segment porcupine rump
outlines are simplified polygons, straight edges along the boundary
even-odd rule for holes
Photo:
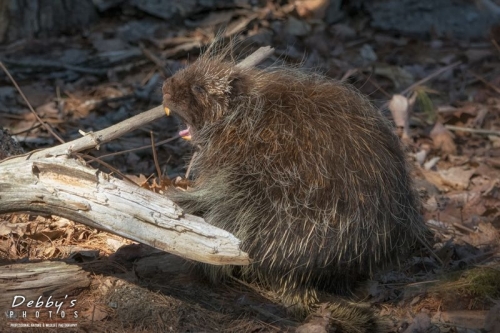
[[[426,231],[419,210],[418,198],[413,190],[405,157],[398,139],[387,120],[353,87],[297,68],[241,69],[221,51],[218,55],[208,52],[191,65],[166,80],[163,86],[164,105],[177,114],[189,126],[182,134],[189,134],[198,150],[193,162],[195,176],[193,187],[186,191],[172,191],[169,196],[188,212],[202,212],[206,221],[232,233],[242,241],[241,247],[255,261],[249,266],[207,266],[207,272],[214,281],[232,275],[255,282],[278,293],[284,304],[302,313],[307,313],[318,300],[318,291],[342,293],[376,269],[403,259]],[[374,325],[366,324],[366,332],[376,331]]]

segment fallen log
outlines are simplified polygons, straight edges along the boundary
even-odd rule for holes
[[[90,283],[90,274],[77,265],[73,265],[58,261],[46,261],[35,263],[24,263],[4,265],[0,271],[0,284],[2,287],[2,292],[0,295],[0,303],[3,308],[10,308],[15,296],[22,297],[28,300],[35,300],[41,296],[45,299],[50,296],[54,299],[63,298],[67,295],[75,295],[79,294],[81,290],[89,287]]]

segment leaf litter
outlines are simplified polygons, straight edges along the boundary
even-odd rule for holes
[[[226,26],[226,34],[246,41],[241,44],[243,54],[268,44],[276,48],[275,59],[268,59],[267,66],[278,60],[303,65],[354,85],[364,93],[395,122],[414,168],[414,180],[422,200],[425,220],[434,233],[433,249],[421,249],[400,268],[377,274],[356,296],[393,323],[393,332],[497,332],[500,294],[500,243],[500,53],[498,34],[493,28],[490,36],[467,40],[433,33],[415,36],[403,31],[396,34],[372,23],[368,16],[352,15],[357,5],[325,6],[325,1],[291,1],[285,5],[272,1],[259,8],[250,1],[241,0],[212,11],[193,14],[194,8],[187,6],[179,21],[169,21],[173,14],[167,11],[159,16],[156,8],[133,2],[134,10],[103,6],[102,12],[113,10],[120,16],[118,21],[105,16],[88,34],[24,41],[18,44],[0,46],[0,57],[21,86],[38,115],[66,141],[78,138],[81,133],[102,129],[161,103],[160,81],[196,58],[201,48],[209,44],[221,26]],[[58,217],[11,214],[0,217],[0,257],[3,262],[58,259],[80,263],[93,272],[91,287],[80,294],[83,306],[81,328],[112,332],[155,332],[206,331],[277,332],[292,331],[300,325],[279,306],[274,295],[232,281],[223,286],[212,286],[172,256]],[[102,160],[140,185],[160,193],[172,184],[186,188],[190,182],[185,177],[191,146],[177,136],[179,124],[171,117],[159,120],[140,131],[128,134],[89,153],[94,161],[89,164],[108,172],[113,171],[95,161]],[[0,76],[0,126],[6,128],[26,151],[50,146],[58,142],[37,121],[5,76]],[[150,135],[154,136],[156,154],[161,176],[155,166]],[[325,321],[317,318],[310,327],[327,328]]]

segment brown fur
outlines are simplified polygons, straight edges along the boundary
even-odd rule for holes
[[[376,269],[405,257],[425,229],[421,219],[417,197],[413,191],[400,142],[383,116],[360,94],[352,87],[317,75],[290,68],[258,69],[238,69],[233,61],[224,60],[222,56],[205,55],[164,82],[164,104],[179,115],[191,128],[193,144],[199,148],[193,164],[196,176],[193,188],[187,192],[176,191],[170,194],[187,212],[203,212],[206,221],[232,233],[242,241],[242,247],[255,262],[247,267],[211,267],[209,271],[213,279],[218,280],[234,274],[276,291],[286,305],[307,313],[318,300],[318,291],[347,292],[354,282],[364,278]],[[374,332],[378,330],[375,320],[363,310],[332,305],[332,314],[346,331],[353,331],[341,322],[354,322],[359,332]],[[358,324],[352,317],[358,317],[364,324]]]

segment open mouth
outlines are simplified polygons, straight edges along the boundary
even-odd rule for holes
[[[191,137],[190,126],[187,126],[187,129],[186,129],[179,131],[179,136],[186,140],[191,140]],[[171,111],[168,107],[164,106],[164,110],[167,116],[169,116],[171,112]]]
[[[186,129],[179,131],[179,135],[184,139],[187,140],[191,140],[191,137],[190,126],[188,126],[187,129]]]

